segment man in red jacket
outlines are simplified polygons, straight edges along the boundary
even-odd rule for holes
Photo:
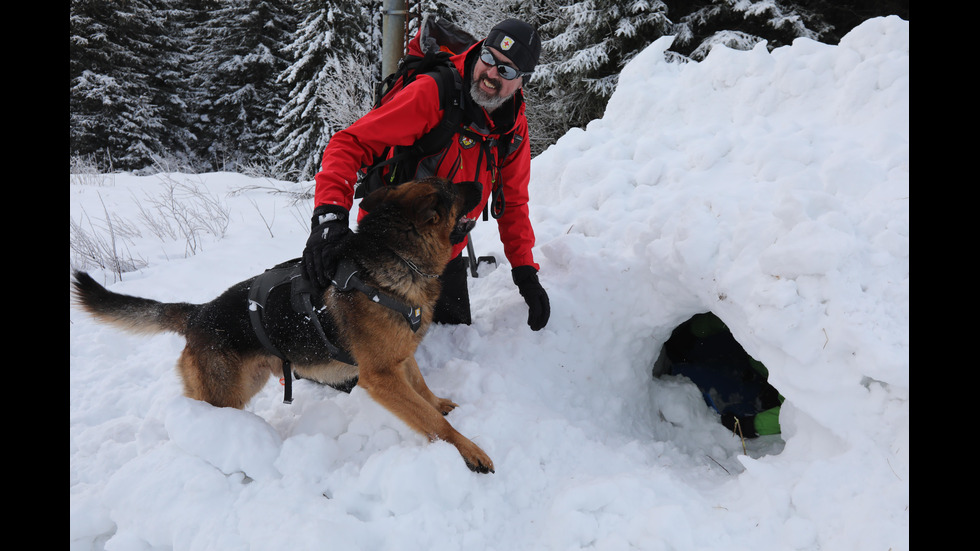
[[[539,266],[533,259],[534,234],[528,215],[528,187],[530,168],[530,153],[522,85],[532,72],[540,55],[540,37],[529,24],[510,18],[496,25],[484,40],[451,59],[462,78],[465,91],[462,96],[465,130],[461,128],[442,151],[424,159],[414,177],[418,178],[435,175],[455,182],[476,181],[483,185],[483,199],[469,216],[476,219],[483,211],[496,186],[494,209],[505,254],[512,267],[512,277],[529,308],[528,325],[535,331],[545,327],[550,315],[549,299],[537,277]],[[438,83],[429,75],[420,75],[392,98],[331,138],[325,150],[320,173],[316,174],[315,205],[311,234],[303,254],[304,271],[309,279],[325,289],[336,267],[332,253],[350,232],[348,219],[358,171],[373,162],[388,146],[410,146],[442,121]],[[460,253],[466,246],[465,238],[454,246],[454,257],[441,276],[443,291],[434,313],[434,322],[469,324],[471,320],[466,279],[466,266]],[[506,142],[502,147],[494,147],[498,141]]]

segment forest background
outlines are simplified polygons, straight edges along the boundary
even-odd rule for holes
[[[70,159],[72,172],[199,172],[230,171],[294,181],[312,180],[329,137],[368,111],[380,78],[382,0],[70,0]],[[667,56],[678,63],[700,61],[715,43],[745,51],[764,41],[770,50],[803,37],[832,45],[866,19],[891,14],[909,20],[909,0],[500,0],[492,3],[457,0],[408,1],[410,34],[426,12],[440,14],[479,38],[504,17],[518,17],[538,27],[544,41],[541,62],[525,88],[534,155],[569,131],[601,116],[623,66],[653,41],[664,35],[676,36]]]

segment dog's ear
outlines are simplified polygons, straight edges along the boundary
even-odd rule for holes
[[[413,212],[416,213],[416,223],[422,225],[439,223],[443,214],[440,210],[439,196],[437,192],[423,194],[417,198],[413,205]]]
[[[376,206],[384,202],[390,190],[388,187],[383,187],[366,196],[361,202],[359,208],[364,210],[366,212],[374,211]]]
[[[462,196],[463,204],[462,212],[467,213],[476,208],[479,204],[482,197],[482,183],[475,181],[468,181],[455,184],[458,194]]]

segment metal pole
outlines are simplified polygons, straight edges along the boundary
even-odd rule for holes
[[[383,10],[382,79],[393,73],[397,68],[400,59],[404,56],[405,30],[407,13],[406,0],[383,0]]]

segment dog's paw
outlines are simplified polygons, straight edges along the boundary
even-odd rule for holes
[[[495,473],[492,462],[488,465],[482,463],[476,464],[466,461],[466,464],[469,469],[475,472],[482,474],[486,474]]]
[[[490,473],[494,473],[494,466],[492,461],[484,451],[470,441],[467,440],[464,444],[457,446],[468,468],[475,472],[485,474]]]
[[[446,415],[457,407],[459,405],[449,399],[439,398],[437,397],[433,405],[441,414]]]

